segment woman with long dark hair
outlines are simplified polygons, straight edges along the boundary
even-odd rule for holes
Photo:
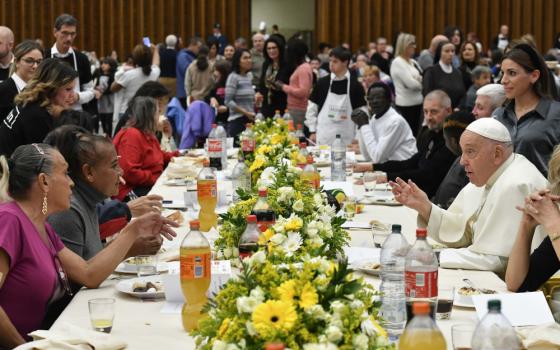
[[[247,49],[239,49],[234,53],[232,64],[232,71],[229,75],[226,82],[225,100],[225,104],[229,109],[229,113],[227,129],[228,136],[235,138],[235,142],[238,143],[238,135],[245,130],[246,123],[253,121],[255,117],[254,108],[255,96],[255,92],[252,85],[252,76],[251,72],[252,64],[250,51]]]
[[[287,104],[287,95],[283,90],[277,88],[276,81],[279,81],[285,84],[289,83],[290,76],[292,72],[285,60],[284,49],[284,43],[278,36],[272,36],[265,41],[264,56],[265,60],[262,67],[261,78],[257,89],[256,100],[261,103],[261,107],[260,112],[266,117],[273,117],[275,110],[285,111]]]
[[[187,69],[185,77],[185,89],[189,103],[198,100],[204,100],[208,95],[213,86],[212,69],[208,56],[209,51],[208,46],[202,45],[199,50],[197,57]]]
[[[225,104],[226,82],[231,71],[231,65],[229,61],[225,60],[220,60],[215,63],[213,67],[213,78],[215,82],[213,87],[206,99],[207,103],[216,110],[216,115],[215,122],[221,124],[226,125],[228,119],[229,113],[227,106]]]
[[[478,49],[475,43],[470,41],[465,41],[460,48],[460,60],[461,64],[459,70],[462,75],[466,92],[473,83],[472,78],[472,72],[479,63],[479,54]]]
[[[114,105],[114,97],[110,88],[114,80],[117,69],[118,63],[110,57],[106,57],[101,60],[101,64],[94,74],[96,81],[95,92],[96,90],[98,117],[102,127],[103,131],[107,137],[112,137]],[[98,127],[97,122],[94,126],[94,131],[97,132]]]

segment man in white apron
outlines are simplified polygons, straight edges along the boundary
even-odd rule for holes
[[[55,44],[45,52],[45,58],[56,57],[66,62],[78,72],[78,77],[76,78],[74,87],[75,93],[72,109],[77,110],[82,110],[82,105],[88,103],[96,97],[96,93],[94,87],[89,60],[86,55],[72,48],[73,42],[77,34],[77,19],[68,14],[62,14],[55,20],[54,33],[56,40]]]
[[[349,73],[348,66],[351,56],[351,52],[343,47],[338,47],[331,50],[329,66],[332,74],[318,80],[309,100],[305,119],[305,123],[310,132],[310,139],[318,144],[330,145],[334,142],[336,134],[340,134],[344,144],[350,144],[355,138],[355,126],[351,119],[351,114],[354,109],[361,108],[367,113],[367,107],[363,88],[354,76]]]

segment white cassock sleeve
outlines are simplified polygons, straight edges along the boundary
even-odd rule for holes
[[[445,249],[440,252],[440,267],[445,268],[491,271],[499,273],[503,273],[507,266],[507,259],[495,255],[481,254],[473,252],[468,248],[460,248],[456,249]]]

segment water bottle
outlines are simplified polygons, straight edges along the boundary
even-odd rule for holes
[[[275,113],[273,117],[274,120],[277,120],[282,118],[282,115],[280,114],[280,110],[275,110]]]
[[[224,170],[227,169],[227,134],[225,128],[220,124],[218,124],[216,130],[216,137],[222,140],[222,151],[221,155],[222,165],[222,169],[220,170]]]
[[[383,326],[387,330],[390,341],[396,342],[403,331],[407,320],[405,290],[404,273],[405,261],[407,253],[409,249],[409,245],[405,238],[401,235],[401,225],[392,225],[392,232],[387,238],[382,246],[380,258],[381,268],[381,277],[382,283],[380,289],[383,293],[382,298],[382,304],[380,310],[380,314],[383,318]]]
[[[240,188],[244,190],[250,190],[251,186],[251,174],[248,167],[245,163],[243,158],[240,158],[238,162],[233,169],[231,177],[232,179],[232,185],[234,190],[233,193],[233,202],[237,202],[239,200],[239,196],[237,193],[237,189]]]
[[[340,134],[337,134],[335,140],[331,146],[331,181],[346,181],[346,147],[344,143],[341,138]]]
[[[501,300],[488,300],[488,312],[480,321],[475,329],[471,343],[473,350],[483,350],[512,349],[510,350],[520,349],[520,344],[516,332],[508,320],[501,312]]]
[[[218,170],[222,170],[222,154],[224,149],[224,145],[221,139],[218,135],[218,128],[217,124],[212,124],[212,129],[208,136],[207,141],[207,150],[210,163],[209,166]]]
[[[304,142],[306,142],[306,138],[303,129],[303,125],[300,123],[297,124],[296,132],[295,134],[299,141],[299,143]]]
[[[265,118],[261,112],[260,111],[256,114],[255,119],[257,121],[264,121],[265,119]]]
[[[282,118],[287,122],[289,121],[293,121],[293,120],[288,110],[289,109],[285,109],[285,111]]]
[[[430,245],[426,242],[427,234],[427,230],[419,227],[416,231],[416,241],[406,256],[405,267],[405,292],[407,300],[407,314],[409,322],[412,317],[412,304],[419,301],[428,302],[431,310],[430,315],[435,319],[438,291],[438,260]]]

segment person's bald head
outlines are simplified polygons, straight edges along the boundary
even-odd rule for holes
[[[11,29],[5,26],[0,26],[0,61],[7,58],[12,59],[10,54],[13,48],[14,44],[14,35]],[[3,62],[6,63],[8,62]]]
[[[445,35],[439,34],[435,36],[434,36],[431,41],[429,50],[434,54],[440,42],[447,41],[448,41],[448,39]]]
[[[256,51],[261,52],[263,52],[264,47],[265,39],[264,35],[260,33],[257,33],[253,35],[252,40],[253,47]]]
[[[505,126],[497,120],[492,118],[483,118],[475,121],[468,126],[461,136],[460,143],[462,154],[460,162],[465,168],[465,171],[471,183],[479,187],[486,185],[490,178],[510,156],[513,152],[513,147],[509,132]]]

